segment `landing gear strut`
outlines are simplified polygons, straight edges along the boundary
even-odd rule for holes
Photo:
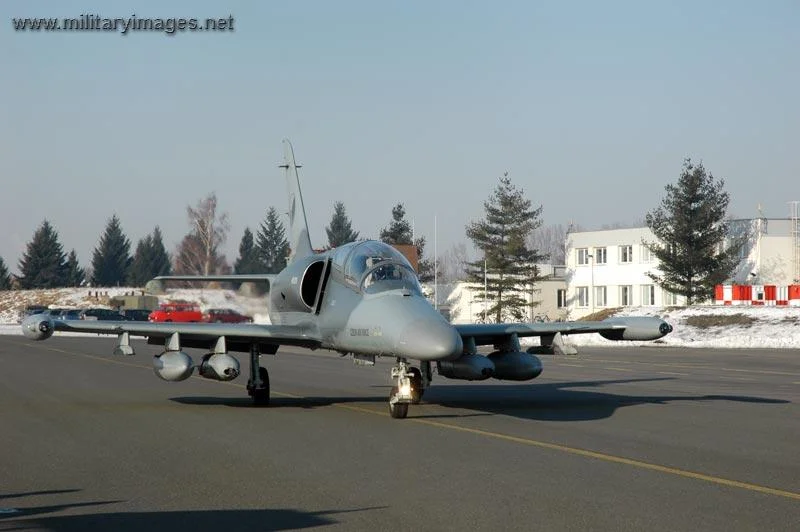
[[[250,349],[250,376],[247,385],[247,389],[248,393],[252,398],[254,405],[268,405],[270,398],[270,387],[268,370],[264,367],[260,367],[260,352],[258,343],[252,343]]]
[[[425,362],[421,371],[417,368],[409,366],[407,360],[403,358],[397,358],[397,362],[391,371],[391,376],[395,381],[390,393],[389,400],[389,413],[392,418],[402,419],[407,417],[408,409],[409,404],[419,404],[425,389],[425,384],[430,382],[430,367],[424,367]],[[424,377],[426,368],[428,377]]]

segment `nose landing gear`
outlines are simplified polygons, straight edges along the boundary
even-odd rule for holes
[[[430,362],[422,362],[422,368],[410,367],[406,359],[398,357],[397,364],[391,369],[391,376],[395,381],[389,396],[389,413],[392,418],[402,419],[407,417],[409,404],[419,404],[424,393],[426,387],[430,382]]]

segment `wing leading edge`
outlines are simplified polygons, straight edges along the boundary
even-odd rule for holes
[[[659,318],[651,317],[626,317],[622,318],[611,318],[601,321],[580,321],[537,323],[464,324],[453,325],[463,338],[473,338],[476,345],[490,345],[510,336],[525,337],[533,336],[550,337],[560,333],[561,335],[598,333],[605,338],[612,340],[652,340],[660,338],[672,331],[672,326],[668,324]]]
[[[213,345],[221,336],[226,338],[229,350],[247,352],[253,343],[276,346],[281,345],[293,345],[311,348],[318,348],[322,344],[315,327],[280,325],[241,324],[171,323],[76,321],[52,321],[54,331],[90,333],[117,335],[127,333],[132,336],[143,336],[148,338],[148,343],[161,345],[175,333],[179,333],[183,346],[203,348]],[[39,321],[31,320],[31,324],[38,326]],[[23,331],[27,333],[23,323]]]

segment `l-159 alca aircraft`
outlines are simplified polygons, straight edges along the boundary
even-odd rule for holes
[[[419,402],[432,379],[432,366],[435,362],[439,375],[451,379],[474,380],[495,379],[521,381],[535,379],[542,371],[542,362],[533,352],[575,353],[574,348],[564,345],[561,335],[597,333],[610,340],[655,340],[673,331],[671,325],[654,317],[612,318],[600,321],[545,323],[450,324],[423,296],[414,268],[396,248],[379,241],[358,241],[316,254],[311,245],[292,145],[284,139],[284,171],[288,187],[290,252],[287,267],[277,275],[170,276],[154,279],[254,282],[269,282],[269,313],[271,324],[152,323],[96,321],[57,321],[45,315],[32,315],[22,322],[23,335],[34,340],[45,340],[58,331],[110,334],[118,337],[114,354],[134,355],[130,336],[146,336],[149,344],[164,345],[164,352],[153,357],[155,375],[167,381],[183,381],[191,376],[196,366],[201,377],[223,381],[235,379],[240,373],[240,362],[228,352],[249,352],[249,378],[246,390],[256,404],[268,404],[270,391],[268,370],[259,364],[261,354],[275,354],[281,345],[323,348],[351,355],[356,363],[374,365],[376,355],[396,358],[390,373],[394,383],[389,396],[389,412],[392,418],[406,418],[409,404]],[[518,338],[538,335],[542,346],[523,351]],[[208,349],[198,366],[181,348],[185,347]],[[492,345],[495,350],[486,356],[478,353],[477,346]],[[418,361],[418,366],[411,366],[410,360]]]

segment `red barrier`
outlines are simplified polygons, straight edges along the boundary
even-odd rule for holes
[[[714,291],[715,304],[729,305],[784,306],[800,306],[800,285],[716,285]]]

